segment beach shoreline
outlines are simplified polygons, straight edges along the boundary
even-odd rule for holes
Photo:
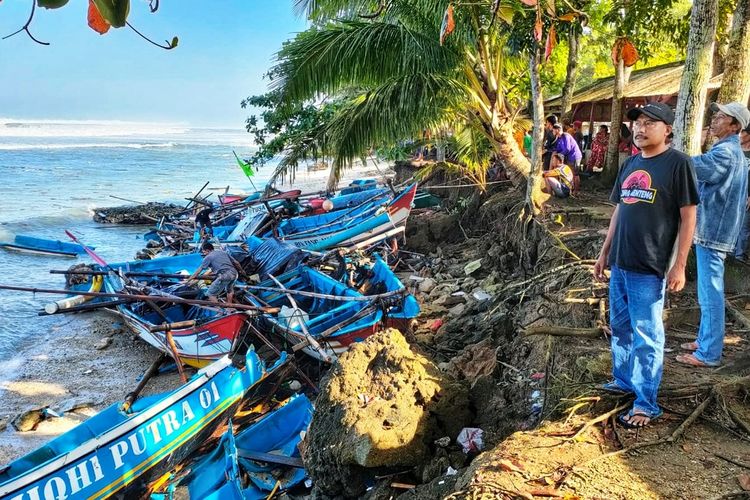
[[[133,334],[114,313],[100,311],[86,314],[76,314],[48,327],[43,323],[50,318],[38,318],[40,335],[19,351],[0,363],[0,465],[5,464],[30,452],[112,404],[123,399],[138,383],[138,378],[159,355],[157,351]],[[43,419],[33,431],[18,432],[12,425],[13,420],[28,411],[41,409],[46,407],[64,416]],[[354,168],[345,171],[339,185],[344,187],[355,178],[376,178],[382,182],[384,174],[394,175],[389,167],[356,164]],[[293,184],[287,183],[282,187],[300,189],[306,192],[324,190],[328,172],[312,172],[298,175]],[[152,378],[143,394],[175,390],[180,384],[179,377],[175,371]],[[102,349],[97,349],[106,337],[112,342]],[[40,306],[44,301],[45,297],[39,297]]]

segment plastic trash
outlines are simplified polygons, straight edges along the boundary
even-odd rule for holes
[[[480,451],[484,448],[483,437],[483,430],[479,428],[463,428],[460,432],[456,440],[458,444],[462,446],[464,453],[469,453],[475,451]]]

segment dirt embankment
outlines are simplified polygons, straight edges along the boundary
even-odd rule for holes
[[[682,293],[671,296],[665,315],[667,326],[666,362],[660,400],[666,415],[638,433],[615,424],[615,417],[632,403],[600,393],[596,387],[610,378],[609,342],[605,332],[608,317],[607,286],[592,282],[591,267],[605,234],[612,208],[606,201],[606,193],[585,194],[576,199],[550,203],[540,220],[528,223],[519,220],[517,195],[501,192],[488,199],[470,218],[455,214],[417,213],[409,225],[409,249],[421,253],[405,260],[411,271],[402,277],[418,292],[423,310],[410,347],[435,363],[443,373],[466,385],[472,419],[468,425],[484,430],[485,452],[468,454],[465,468],[450,459],[440,462],[435,460],[459,450],[453,434],[447,449],[435,442],[429,445],[424,464],[438,464],[433,478],[399,468],[391,476],[372,475],[368,498],[525,498],[730,498],[741,494],[750,462],[750,407],[747,403],[750,384],[750,348],[746,298],[736,296],[730,301],[741,316],[729,316],[724,367],[716,371],[686,368],[673,361],[681,342],[693,339],[699,319],[694,282]],[[747,292],[747,282],[728,279],[728,295]],[[731,265],[727,276],[739,274]]]

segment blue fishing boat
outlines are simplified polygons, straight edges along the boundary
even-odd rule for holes
[[[374,254],[374,263],[366,269],[362,281],[359,285],[359,290],[366,295],[394,293],[381,304],[384,309],[386,326],[405,331],[410,327],[410,322],[419,315],[420,309],[419,303],[415,297],[407,292],[406,288],[384,260],[378,254]]]
[[[350,287],[310,267],[302,265],[289,272],[245,288],[252,293],[245,296],[245,300],[256,305],[280,308],[280,312],[275,314],[263,314],[260,318],[260,327],[267,333],[278,335],[295,344],[310,356],[325,362],[331,362],[348,349],[352,343],[361,341],[377,331],[383,318],[383,312],[375,300],[364,296]]]
[[[300,213],[307,217],[312,215],[332,213],[337,211],[355,209],[360,205],[372,202],[376,199],[389,200],[390,192],[387,188],[373,188],[369,190],[326,198],[312,198],[303,203],[288,197],[299,194],[299,192],[282,193],[287,199],[276,199],[270,198],[263,204],[251,205],[242,211],[242,219],[235,224],[225,224],[213,227],[213,237],[224,243],[232,243],[244,241],[247,237],[268,228],[271,217],[269,208],[276,213],[277,218],[282,211],[288,218],[290,213],[295,216]],[[200,235],[196,232],[193,236],[193,243],[200,241]],[[356,209],[352,214],[356,213]]]
[[[354,179],[347,187],[343,188],[340,192],[342,195],[360,192],[366,190],[375,188],[377,184],[375,179]]]
[[[32,254],[70,257],[74,258],[78,256],[86,253],[82,245],[73,243],[21,235],[17,235],[14,239],[13,243],[0,243],[0,247],[6,250]]]
[[[343,210],[316,215],[295,217],[283,221],[275,228],[261,236],[268,237],[275,237],[303,249],[314,251],[321,251],[340,246],[350,246],[366,241],[378,242],[379,237],[383,239],[403,231],[407,219],[411,210],[417,186],[413,183],[391,201],[386,197],[377,195],[371,200],[348,210]]]
[[[266,499],[271,491],[282,492],[304,481],[306,473],[303,467],[298,446],[308,428],[312,418],[313,406],[305,394],[292,396],[278,408],[267,414],[247,428],[234,435],[231,428],[224,434],[218,447],[190,468],[190,472],[179,480],[179,485],[187,486],[191,499],[221,499],[232,498],[248,500]],[[243,476],[248,479],[243,485]]]
[[[2,468],[0,472],[0,497],[15,500],[31,500],[61,498],[76,498],[99,499],[117,495],[123,498],[141,498],[151,490],[150,483],[182,463],[243,405],[253,406],[266,399],[279,379],[288,375],[289,365],[284,353],[269,371],[251,348],[240,365],[229,355],[199,371],[191,380],[173,392],[144,397],[134,402],[127,412],[118,402],[40,448]]]

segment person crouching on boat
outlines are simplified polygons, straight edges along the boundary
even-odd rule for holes
[[[211,219],[210,215],[213,211],[213,207],[209,206],[208,207],[198,212],[195,218],[195,222],[196,230],[198,230],[200,235],[200,239],[203,240],[209,237],[213,237],[213,228]]]
[[[200,253],[204,258],[197,270],[190,276],[186,282],[188,284],[195,281],[202,271],[208,268],[215,278],[209,287],[207,292],[209,301],[214,302],[218,302],[218,295],[226,290],[227,294],[227,302],[233,303],[233,286],[239,275],[243,271],[241,265],[225,251],[220,249],[216,249],[209,241],[202,244]]]

